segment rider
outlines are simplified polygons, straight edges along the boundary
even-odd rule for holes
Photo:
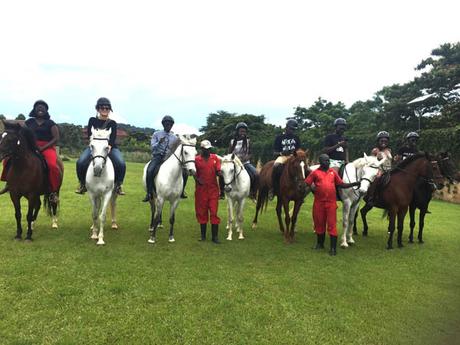
[[[278,156],[274,163],[272,174],[272,191],[273,195],[277,194],[279,190],[279,184],[284,165],[288,159],[296,150],[300,148],[301,144],[300,138],[295,134],[295,130],[299,127],[297,121],[293,119],[289,119],[286,123],[286,127],[285,132],[279,135],[275,138],[274,147],[274,154]]]
[[[335,132],[326,136],[324,143],[323,153],[327,154],[330,158],[330,167],[338,172],[341,166],[348,163],[348,153],[347,140],[344,136],[347,124],[345,118],[337,118],[334,122]]]
[[[91,132],[92,128],[97,129],[111,129],[111,132],[109,140],[109,151],[108,156],[111,160],[113,164],[115,173],[115,189],[118,195],[125,195],[122,189],[123,182],[126,171],[126,164],[120,151],[116,146],[117,128],[117,122],[109,118],[110,112],[113,112],[111,105],[110,100],[104,97],[98,99],[95,107],[98,113],[95,117],[91,117],[88,122],[87,129],[87,136],[89,140],[93,132]],[[76,163],[76,168],[77,174],[80,184],[79,188],[75,192],[79,194],[84,194],[86,191],[85,183],[87,170],[91,161],[91,151],[88,146],[83,152]]]
[[[411,132],[406,135],[406,140],[407,144],[399,149],[397,154],[394,159],[395,163],[399,162],[409,157],[414,155],[420,151],[417,148],[417,143],[419,138],[419,134],[416,132]]]
[[[178,138],[171,130],[174,124],[174,120],[170,115],[165,115],[162,120],[163,130],[160,130],[153,133],[151,141],[152,156],[147,169],[146,179],[147,191],[146,195],[142,201],[147,202],[152,199],[155,192],[154,180],[165,158],[170,155],[171,148]]]
[[[228,153],[237,155],[236,156],[240,159],[244,166],[250,177],[251,182],[250,193],[250,198],[255,199],[257,191],[258,175],[255,167],[251,164],[250,160],[251,156],[251,151],[250,140],[247,135],[248,128],[247,124],[243,122],[239,122],[236,126],[235,131],[235,137],[231,139],[230,144],[228,149]]]
[[[319,168],[310,173],[304,181],[309,185],[315,184],[314,202],[312,211],[314,224],[314,229],[317,236],[317,243],[314,249],[324,249],[326,227],[329,234],[331,243],[330,248],[330,255],[335,256],[336,254],[337,237],[336,214],[337,210],[336,197],[336,187],[341,188],[348,188],[360,185],[359,181],[351,183],[344,183],[335,170],[330,167],[330,160],[328,154],[321,154],[319,157]]]
[[[211,153],[210,150],[212,146],[209,140],[203,140],[200,144],[201,150],[201,154],[195,157],[196,174],[195,178],[196,182],[195,201],[195,205],[196,217],[201,229],[201,241],[206,240],[206,229],[209,218],[211,224],[212,238],[212,242],[216,244],[220,243],[218,239],[218,227],[221,219],[218,216],[218,210],[219,188],[217,183],[216,176],[221,176],[221,166],[220,161],[216,155]]]
[[[33,108],[29,115],[30,118],[25,121],[25,125],[35,133],[37,148],[45,160],[48,168],[48,179],[49,183],[50,199],[56,198],[60,182],[60,170],[57,163],[56,143],[59,141],[59,131],[57,126],[53,120],[51,120],[48,111],[48,105],[44,100],[39,100],[34,103]]]

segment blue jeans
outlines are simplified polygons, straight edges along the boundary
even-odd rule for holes
[[[163,156],[161,155],[154,155],[151,160],[147,168],[146,179],[147,194],[148,193],[152,193],[153,190],[154,192],[154,179],[158,172],[161,165],[163,161]]]
[[[119,185],[123,183],[126,171],[126,165],[123,158],[122,154],[118,148],[112,148],[108,156],[111,160],[114,166],[115,174],[115,183]],[[91,151],[88,146],[82,153],[76,163],[76,170],[78,179],[81,184],[85,184],[87,170],[91,161]]]

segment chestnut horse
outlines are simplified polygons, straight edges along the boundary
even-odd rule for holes
[[[276,195],[277,199],[276,210],[280,230],[284,235],[285,243],[292,243],[294,239],[295,229],[298,213],[305,197],[309,190],[306,185],[305,180],[307,173],[307,154],[304,150],[299,149],[290,157],[284,165],[283,171],[280,178],[280,192]],[[272,174],[274,161],[269,161],[262,167],[259,177],[259,188],[256,207],[256,212],[252,226],[254,230],[257,225],[259,211],[266,209],[269,198],[269,192],[272,187]],[[290,201],[294,201],[294,208],[291,216],[289,212],[289,205]],[[285,215],[284,224],[281,217],[281,208],[283,207]]]
[[[391,179],[381,192],[379,198],[379,204],[374,206],[382,208],[388,213],[389,221],[388,231],[389,235],[387,245],[387,249],[393,249],[393,235],[395,228],[395,223],[397,218],[397,225],[398,235],[397,239],[398,247],[403,247],[402,240],[402,236],[405,216],[413,199],[414,191],[417,186],[417,181],[422,180],[425,182],[437,187],[443,184],[443,178],[439,171],[439,167],[436,161],[433,161],[429,155],[425,153],[420,153],[406,159],[397,165],[391,172]]]
[[[22,240],[21,210],[20,199],[24,196],[28,201],[27,224],[28,222],[26,241],[32,241],[33,223],[37,218],[41,204],[40,196],[45,195],[44,201],[49,215],[53,215],[53,227],[57,227],[56,213],[57,211],[58,200],[54,198],[51,199],[48,191],[48,178],[45,171],[43,162],[38,153],[33,132],[28,128],[15,121],[3,121],[2,123],[5,127],[5,131],[1,134],[0,145],[0,161],[8,157],[8,170],[6,178],[11,199],[14,205],[17,228],[15,239]],[[61,170],[61,184],[62,182],[62,173],[63,169],[62,162],[57,163]]]

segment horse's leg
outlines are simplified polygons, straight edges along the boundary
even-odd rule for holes
[[[278,197],[277,198],[276,212],[279,224],[279,228],[281,233],[284,234],[284,225],[281,216],[281,212],[282,204],[281,199],[282,198]]]
[[[226,226],[228,233],[228,235],[226,239],[230,241],[232,240],[232,234],[233,220],[234,208],[234,204],[235,200],[229,197],[227,197],[227,212],[228,210],[227,226]]]
[[[359,199],[352,204],[349,215],[349,219],[347,237],[347,243],[352,246],[355,242],[353,238],[353,235],[355,235],[355,231],[351,232],[353,231],[350,229],[355,229],[356,227],[355,223],[357,218],[357,214],[359,206]]]
[[[357,226],[357,220],[359,208],[359,200],[356,206],[356,211],[354,212],[353,223],[353,235],[358,235]]]
[[[342,198],[342,222],[343,232],[341,238],[341,242],[340,246],[343,248],[347,248],[348,247],[347,238],[347,234],[349,230],[349,220],[351,212],[351,201],[347,198]]]
[[[112,196],[110,201],[111,213],[111,228],[117,231],[118,227],[116,219],[116,205],[118,193],[114,192],[112,192]]]
[[[259,190],[258,197],[257,195],[256,211],[255,215],[253,219],[252,225],[252,229],[255,230],[257,226],[258,219],[258,215],[260,210],[262,206],[262,198],[261,193],[262,195],[262,190]]]
[[[419,219],[419,224],[418,241],[421,245],[422,244],[424,243],[423,238],[424,222],[425,216],[428,208],[428,204],[427,206],[421,209],[420,208]]]
[[[244,240],[243,230],[244,214],[243,216],[244,205],[247,199],[243,198],[242,199],[238,201],[238,205],[237,209],[236,216],[237,229],[239,233],[239,235],[238,239],[242,240],[243,238]]]
[[[291,243],[294,239],[295,233],[295,228],[299,211],[301,206],[303,202],[302,200],[296,200],[294,203],[293,214],[292,212],[291,222],[291,226],[290,233]]]
[[[393,235],[395,227],[395,223],[396,213],[394,210],[390,210],[389,213],[389,220],[388,231],[389,237],[388,235],[387,249],[393,249]]]
[[[18,195],[10,193],[10,197],[14,206],[15,210],[15,216],[17,227],[17,233],[15,237],[15,239],[20,240],[22,239],[22,234],[21,215],[21,211],[20,198]]]
[[[153,218],[151,232],[151,236],[148,242],[152,244],[156,242],[156,232],[159,224],[161,220],[162,210],[164,202],[165,201],[161,199],[157,198],[154,202],[155,202],[155,206],[154,208],[156,212],[154,213]]]
[[[104,227],[106,219],[106,213],[108,205],[111,199],[112,195],[113,192],[107,192],[102,198],[100,207],[99,218],[100,225],[99,230],[97,245],[103,245],[105,244],[104,239]]]
[[[27,234],[25,240],[28,241],[32,241],[32,236],[33,228],[32,230],[33,222],[33,218],[34,212],[37,206],[37,196],[30,196],[28,200],[28,204],[27,221],[28,226],[27,229]]]
[[[34,222],[35,222],[38,216],[39,211],[41,206],[41,200],[42,199],[38,198],[37,203],[35,206],[33,214],[33,217],[31,225],[33,231],[34,226]]]
[[[409,243],[413,243],[413,233],[415,226],[415,216],[416,206],[414,201],[413,199],[411,203],[409,206],[410,225]],[[421,215],[421,212],[420,213]],[[420,227],[420,224],[419,225]]]
[[[175,242],[174,235],[174,229],[175,215],[175,211],[179,203],[180,199],[179,197],[177,200],[173,201],[173,202],[170,207],[170,220],[169,218],[170,225],[169,240],[168,238],[169,243],[171,243]]]
[[[397,222],[398,236],[397,240],[398,244],[399,249],[400,248],[404,247],[402,242],[402,238],[404,223],[405,216],[407,212],[407,207],[404,208],[399,210],[398,209],[397,218]]]
[[[150,218],[150,225],[149,229],[150,233],[150,237],[148,241],[150,243],[155,243],[155,238],[154,233],[155,225],[156,207],[156,201],[154,200],[150,200],[151,217]]]
[[[373,208],[372,204],[368,203],[366,203],[362,209],[360,211],[363,224],[363,236],[367,236],[368,234],[368,226],[366,216],[369,211]]]
[[[283,200],[283,207],[285,215],[285,226],[284,233],[285,243],[292,243],[292,240],[290,236],[290,226],[291,218],[289,212],[289,201],[285,200]]]
[[[54,229],[58,229],[58,221],[57,214],[58,202],[60,201],[53,201],[52,203],[51,201],[51,205],[52,223],[52,228]],[[59,196],[59,192],[57,192],[58,198]]]
[[[97,221],[98,221],[99,208],[100,202],[98,197],[96,196],[90,195],[90,199],[92,206],[92,219],[93,223],[91,227],[92,232],[91,239],[96,240],[98,239],[98,225]]]

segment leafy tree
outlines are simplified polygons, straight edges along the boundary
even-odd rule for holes
[[[7,118],[2,114],[0,114],[0,120],[4,120]]]
[[[16,117],[16,120],[26,120],[26,118],[22,113],[20,114]]]

